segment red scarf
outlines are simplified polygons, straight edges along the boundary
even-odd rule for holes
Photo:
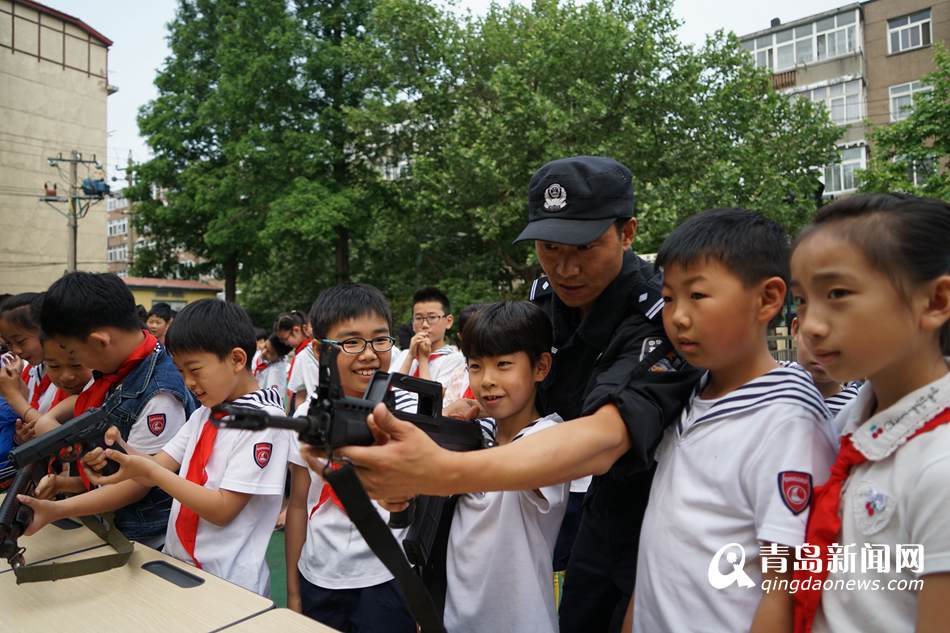
[[[186,479],[203,487],[207,482],[206,466],[211,456],[218,429],[210,420],[223,418],[226,414],[222,412],[213,412],[205,422],[189,463]],[[199,515],[189,508],[181,504],[175,525],[176,533],[183,547],[197,567],[201,570],[202,566],[195,556],[195,549]]]
[[[26,384],[28,384],[29,378],[29,373],[32,366],[28,363],[24,363],[24,366],[21,372],[21,380]]]
[[[810,587],[827,579],[830,556],[828,546],[837,541],[841,530],[841,518],[839,514],[842,488],[853,467],[866,462],[867,458],[853,446],[850,434],[841,437],[841,445],[827,482],[815,488],[811,510],[806,529],[806,543],[821,547],[823,562],[821,573],[797,569],[792,576],[803,587]],[[810,633],[821,600],[821,590],[802,589],[794,594],[794,633]],[[907,438],[907,441],[950,422],[950,408],[943,411]]]
[[[260,372],[268,366],[269,362],[262,357],[257,361],[253,370],[253,375],[258,376]]]
[[[65,391],[61,388],[57,388],[57,390],[51,405],[50,409],[54,408],[58,404],[70,396],[71,394]]]
[[[312,518],[313,514],[325,503],[329,500],[341,510],[345,511],[342,504],[333,489],[328,483],[324,482],[319,499],[316,505],[312,508],[308,518]],[[338,464],[334,463],[329,466],[331,470],[338,470],[341,466]]]
[[[428,360],[430,363],[437,358],[452,352],[446,348],[448,347],[444,347],[432,353],[428,356]],[[411,375],[414,377],[419,377],[420,373],[420,367],[417,361],[416,366]]]
[[[471,389],[471,388],[470,384],[466,389],[462,397],[464,399],[474,400],[476,398],[475,397]]]
[[[291,376],[295,362],[299,356],[307,346],[311,344],[312,339],[306,339],[297,346],[293,357],[290,362],[287,376],[289,381]],[[287,391],[292,404],[295,393],[289,389]]]
[[[51,379],[47,371],[35,387],[33,393],[30,404],[32,408],[39,412],[39,399],[45,394],[51,383]]]
[[[158,341],[149,331],[143,329],[144,339],[114,373],[102,375],[96,378],[92,385],[78,396],[74,409],[74,415],[78,415],[91,408],[102,406],[111,388],[123,380],[137,365],[154,351]]]

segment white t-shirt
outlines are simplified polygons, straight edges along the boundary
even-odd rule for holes
[[[666,431],[656,454],[658,465],[641,531],[635,591],[634,630],[639,633],[666,632],[732,633],[748,630],[762,594],[759,546],[766,541],[794,547],[803,543],[812,486],[825,481],[835,453],[827,434],[827,410],[809,375],[799,368],[777,368],[714,401],[697,397],[709,376],[705,375],[678,422]],[[721,574],[734,571],[726,556],[737,553],[729,544],[741,545],[745,558],[736,561],[755,585],[749,589],[735,583],[716,590],[709,581],[716,567],[709,568],[718,553]]]
[[[217,432],[211,456],[206,466],[208,479],[204,487],[251,494],[247,504],[229,524],[221,527],[199,518],[195,548],[195,557],[206,571],[262,595],[269,595],[269,575],[265,554],[281,505],[289,451],[295,444],[295,436],[289,430],[269,429],[262,432],[222,428]],[[194,450],[210,413],[210,408],[202,407],[193,413],[184,427],[162,450],[181,465],[180,474],[186,476]],[[274,415],[282,415],[281,396],[274,389],[256,391],[235,400],[234,404],[260,408]],[[164,552],[192,565],[192,559],[182,545],[176,531],[176,523],[182,504],[175,499],[171,507]]]
[[[451,345],[444,345],[430,355],[429,365],[430,379],[441,383],[446,390],[443,400],[444,405],[450,402],[449,398],[456,399],[462,394],[454,394],[458,389],[458,376],[460,371],[465,371],[466,365],[464,355],[455,347]],[[399,371],[409,354],[410,350],[406,349],[393,358],[390,367],[390,371]],[[414,358],[407,373],[411,377],[418,369],[418,363]],[[449,393],[448,388],[454,385],[453,394]]]
[[[909,440],[911,435],[950,405],[950,373],[942,378],[909,394],[887,409],[868,418],[875,401],[871,383],[864,383],[856,397],[838,415],[844,424],[843,433],[852,433],[853,446],[868,458],[867,462],[853,467],[843,488],[840,504],[842,527],[837,541],[855,554],[853,565],[847,572],[837,569],[826,576],[832,585],[845,588],[823,591],[820,606],[814,622],[813,633],[911,633],[915,630],[918,590],[893,586],[931,574],[950,572],[950,429],[950,425],[944,425]],[[884,572],[876,565],[862,565],[863,549],[880,548],[887,551],[888,569]],[[924,549],[918,565],[904,565],[897,571],[898,549],[918,545]],[[882,590],[846,588],[849,583],[879,583]]]
[[[144,406],[130,430],[128,444],[134,449],[151,454],[159,452],[167,443],[173,439],[186,422],[184,407],[176,397],[168,393],[160,392],[154,395]]]
[[[288,362],[282,358],[267,365],[257,373],[256,377],[259,384],[262,389],[266,389],[276,387],[282,395],[287,390],[288,378]]]
[[[319,363],[313,351],[312,345],[307,345],[301,352],[297,354],[291,368],[287,382],[287,390],[294,394],[303,390],[307,394],[314,393],[319,382]]]
[[[391,580],[393,576],[371,550],[346,513],[335,505],[332,500],[319,504],[322,491],[325,484],[320,475],[309,469],[311,480],[307,502],[308,523],[306,537],[298,563],[298,570],[308,582],[326,589],[355,589],[375,586]],[[300,453],[298,442],[296,450],[292,450],[289,458],[291,462],[304,468],[308,467]],[[305,416],[310,404],[310,396],[295,411],[296,416]],[[390,513],[372,501],[384,522],[388,522]],[[391,530],[400,544],[409,528]]]
[[[444,622],[448,633],[509,631],[521,633],[557,633],[558,623],[551,569],[554,546],[566,509],[570,484],[563,483],[527,491],[501,491],[461,495],[458,499],[449,536],[446,571],[447,583]],[[539,419],[520,432],[513,441],[555,425],[562,419],[556,414]]]

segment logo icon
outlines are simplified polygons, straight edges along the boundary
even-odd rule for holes
[[[809,506],[812,496],[812,478],[809,473],[797,471],[784,471],[779,473],[778,478],[779,491],[783,502],[795,516],[799,514]]]
[[[147,425],[150,432],[155,436],[159,436],[164,431],[166,424],[166,414],[152,414],[147,416]]]
[[[254,459],[256,464],[262,469],[268,464],[272,451],[272,444],[267,442],[262,442],[254,444]]]
[[[745,562],[745,551],[742,545],[733,542],[725,545],[716,552],[708,567],[707,577],[711,586],[719,591],[736,583],[743,588],[750,588],[756,585],[744,570]],[[732,569],[724,574],[721,568],[723,557]]]
[[[546,188],[544,195],[544,209],[549,212],[556,212],[561,210],[567,205],[567,195],[566,190],[559,184],[555,183]]]

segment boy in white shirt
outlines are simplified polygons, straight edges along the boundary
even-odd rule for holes
[[[551,570],[554,546],[565,513],[570,483],[561,483],[534,490],[487,492],[459,496],[451,524],[446,560],[446,592],[444,620],[448,633],[472,633],[490,631],[516,631],[520,633],[557,633],[558,621]],[[462,349],[467,361],[471,390],[481,406],[493,419],[497,444],[508,444],[561,422],[557,414],[541,417],[535,405],[536,387],[550,371],[553,327],[543,310],[530,302],[504,302],[482,306],[466,325],[462,338]]]
[[[288,364],[286,357],[292,350],[289,346],[285,345],[276,334],[272,334],[266,341],[260,359],[254,369],[254,374],[261,388],[269,388],[274,387],[278,389],[279,393],[284,394],[288,387]]]
[[[196,410],[175,436],[153,457],[121,444],[130,453],[97,449],[83,459],[95,469],[105,465],[106,460],[114,460],[120,469],[110,477],[90,473],[90,481],[103,487],[59,502],[28,501],[36,513],[30,532],[53,520],[67,516],[82,516],[103,511],[103,501],[118,496],[136,496],[142,489],[157,486],[174,498],[165,536],[164,552],[261,595],[269,595],[269,573],[264,555],[281,505],[288,454],[295,438],[288,430],[268,429],[263,432],[216,428],[212,408],[224,402],[263,409],[274,415],[283,415],[279,393],[272,389],[259,389],[249,365],[255,348],[253,328],[245,310],[234,304],[207,298],[189,304],[178,315],[166,334],[166,344],[187,385],[203,406]],[[120,439],[115,427],[108,432],[107,439]]]
[[[453,324],[453,318],[448,297],[437,288],[427,287],[415,291],[412,300],[412,325],[414,334],[407,349],[402,351],[393,361],[393,371],[439,382],[443,385],[444,390],[452,383],[459,373],[465,371],[465,359],[455,346],[447,344],[445,337]],[[445,393],[444,406],[462,394]]]
[[[825,429],[828,412],[810,376],[799,367],[781,367],[769,353],[765,330],[783,306],[787,288],[789,244],[780,226],[762,216],[739,209],[717,209],[694,215],[675,229],[660,248],[656,263],[663,268],[664,327],[677,352],[693,366],[707,370],[677,424],[667,429],[656,453],[657,469],[641,531],[632,629],[639,633],[659,631],[731,633],[742,631],[777,633],[791,630],[791,598],[787,592],[760,590],[764,578],[774,581],[789,578],[792,571],[787,552],[803,544],[812,486],[825,480],[835,452]],[[763,575],[759,548],[773,546],[785,554],[786,569],[772,567]]]
[[[377,558],[318,474],[308,470],[305,462],[295,450],[291,455],[291,491],[285,527],[288,599],[288,607],[337,630],[354,632],[416,633],[416,626],[406,607],[392,575]],[[315,352],[322,340],[338,346],[337,366],[342,390],[346,396],[362,397],[376,370],[386,371],[390,368],[391,353],[395,340],[390,333],[391,315],[387,300],[377,288],[361,284],[346,284],[326,289],[314,302],[310,315]],[[394,535],[400,543],[407,530],[394,530]],[[304,415],[309,405],[309,398],[298,410],[297,415]],[[374,503],[385,522],[390,514]]]

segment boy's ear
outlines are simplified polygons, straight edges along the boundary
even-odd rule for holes
[[[311,348],[317,360],[319,360],[320,354],[320,341],[315,338],[311,340]]]
[[[229,357],[231,361],[235,364],[236,368],[247,368],[248,357],[246,352],[242,348],[236,347],[231,350]]]
[[[939,331],[950,319],[950,275],[943,275],[929,284],[929,297],[925,308],[921,315],[921,327],[930,331]]]
[[[449,330],[452,326],[454,322],[454,320],[453,315],[449,314],[447,314],[445,318],[446,326],[446,330]]]
[[[549,352],[543,352],[540,356],[535,364],[534,371],[534,378],[535,382],[540,382],[544,380],[550,371],[553,360],[552,354]]]
[[[787,285],[784,280],[779,277],[771,277],[762,283],[759,297],[760,301],[758,312],[759,321],[768,324],[782,309],[787,291]]]
[[[84,342],[102,349],[107,348],[111,342],[111,335],[109,331],[104,329],[94,330],[89,334]]]
[[[790,332],[792,336],[797,336],[800,326],[799,321],[799,317],[795,316],[792,320],[790,324]]]

